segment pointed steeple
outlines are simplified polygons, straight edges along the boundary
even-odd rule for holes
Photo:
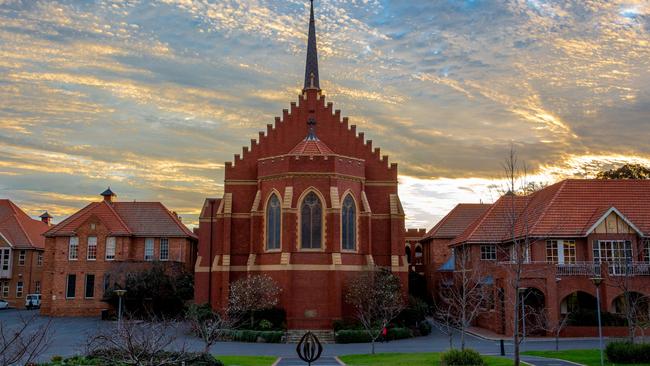
[[[313,0],[310,0],[310,17],[308,39],[307,49],[306,66],[305,74],[304,89],[316,89],[320,90],[319,81],[318,65],[317,46],[315,23],[313,4]]]

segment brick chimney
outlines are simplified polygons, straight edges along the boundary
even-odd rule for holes
[[[46,210],[42,215],[38,216],[41,218],[41,221],[49,226],[51,225],[51,221],[52,217]]]
[[[116,197],[116,194],[110,189],[110,185],[105,191],[101,193],[101,196],[103,196],[103,200],[108,203],[111,204],[113,203],[114,197]]]

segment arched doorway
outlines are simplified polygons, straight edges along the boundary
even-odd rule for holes
[[[560,313],[563,315],[581,313],[590,313],[596,311],[596,298],[592,295],[586,292],[581,291],[577,291],[568,295],[561,301],[560,306]]]
[[[412,261],[411,258],[411,249],[409,245],[407,245],[405,249],[405,251],[407,259],[408,264],[410,265]]]
[[[634,323],[647,322],[650,318],[650,299],[641,293],[633,291],[625,292],[614,299],[612,303],[612,307],[613,312],[619,314],[624,317],[632,317],[634,322]]]

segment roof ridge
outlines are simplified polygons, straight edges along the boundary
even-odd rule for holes
[[[131,229],[124,221],[121,216],[112,206],[112,205],[105,201],[103,201],[99,204],[103,203],[107,206],[108,206],[112,213],[117,217],[119,221],[126,229],[129,234],[133,235],[133,231]]]
[[[534,231],[537,225],[543,218],[545,216],[549,209],[554,203],[559,195],[559,194],[564,188],[568,179],[566,179],[561,182],[557,183],[559,186],[549,202],[538,217],[534,224],[530,227],[529,233],[535,232]],[[544,189],[548,189],[552,187],[551,185],[550,187]],[[539,191],[535,193],[538,193],[542,191],[542,190]]]
[[[448,221],[454,211],[456,211],[458,208],[462,203],[459,203],[450,211],[437,223],[432,227],[423,239],[425,239],[432,238],[435,234],[446,221]],[[435,233],[434,231],[435,228]]]
[[[504,196],[500,196],[498,200],[491,205],[480,217],[473,221],[470,225],[466,230],[467,231],[472,226],[474,226],[467,236],[463,234],[466,232],[460,233],[462,234],[457,237],[460,237],[465,236],[465,240],[462,241],[468,241],[468,239],[472,236],[485,220],[488,215],[494,210],[498,203],[502,200]],[[455,240],[451,242],[455,242]],[[473,224],[476,223],[476,225]]]
[[[192,232],[179,220],[177,216],[172,214],[162,202],[157,202],[164,210],[174,221],[181,229],[184,232],[189,235],[193,237],[197,236]]]
[[[54,234],[61,230],[64,226],[71,222],[78,217],[98,204],[100,202],[92,202],[87,205],[78,211],[68,217],[42,234],[45,236]]]

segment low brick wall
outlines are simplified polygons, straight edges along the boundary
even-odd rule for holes
[[[567,326],[561,333],[561,337],[598,337],[598,326]],[[625,337],[628,335],[628,331],[627,327],[615,326],[608,326],[602,328],[603,332],[603,336],[610,337]]]

